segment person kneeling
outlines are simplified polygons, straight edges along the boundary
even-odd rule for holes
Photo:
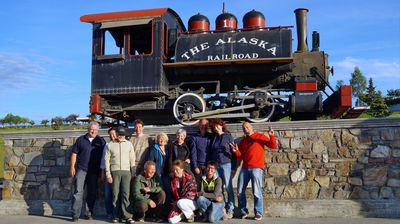
[[[160,214],[163,210],[162,207],[164,204],[166,195],[165,194],[161,187],[161,182],[159,177],[156,173],[156,164],[152,161],[147,161],[144,166],[144,170],[143,174],[137,175],[134,181],[133,191],[134,209],[138,218],[139,222],[143,222],[147,212],[151,211],[155,222],[159,222],[163,221],[160,216]],[[146,215],[149,217],[149,214]]]
[[[168,216],[168,221],[171,223],[176,223],[182,220],[182,218],[186,218],[187,222],[194,222],[194,212],[197,208],[196,201],[197,191],[197,187],[196,182],[193,176],[183,169],[186,167],[184,162],[180,160],[176,160],[173,164],[172,170],[174,175],[171,181],[172,197],[172,208]]]
[[[205,175],[202,178],[201,186],[201,190],[198,194],[199,196],[197,200],[197,205],[202,216],[202,221],[208,221],[213,223],[218,222],[223,219],[224,215],[224,202],[222,192],[222,179],[216,175],[217,165],[215,162],[211,161],[207,164]]]

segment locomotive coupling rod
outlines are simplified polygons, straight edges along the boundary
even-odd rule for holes
[[[232,107],[228,108],[219,109],[211,111],[204,112],[192,114],[192,118],[198,118],[213,115],[229,112],[239,110],[253,108],[255,107],[255,104],[248,104],[248,105]]]

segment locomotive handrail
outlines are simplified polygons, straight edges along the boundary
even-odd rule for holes
[[[294,26],[272,26],[268,27],[262,27],[246,28],[236,29],[232,31],[244,31],[261,30],[270,30],[268,31],[279,29],[285,29],[294,28]],[[188,31],[178,33],[180,34],[190,34],[207,33],[217,33],[226,32],[226,30],[203,30],[201,31]]]
[[[181,67],[200,66],[198,67],[205,66],[225,65],[232,64],[259,64],[280,63],[290,63],[294,61],[293,57],[277,57],[275,58],[267,58],[247,59],[229,60],[207,61],[196,61],[180,62],[168,63],[164,63],[163,66],[167,68],[177,68]]]

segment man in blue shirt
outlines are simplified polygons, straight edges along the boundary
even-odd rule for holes
[[[87,186],[86,209],[86,219],[92,219],[94,205],[97,195],[98,188],[97,183],[101,170],[100,165],[103,149],[104,149],[105,141],[102,137],[98,136],[99,124],[96,122],[91,122],[88,126],[88,133],[78,138],[73,146],[70,161],[70,176],[73,177],[74,190],[72,200],[72,208],[73,212],[72,217],[72,221],[75,222],[79,219],[81,212],[85,185]]]
[[[209,146],[210,142],[211,134],[207,132],[209,123],[207,119],[201,119],[199,122],[199,133],[192,136],[189,146],[190,147],[191,165],[192,171],[195,177],[197,185],[198,191],[200,191],[202,181],[202,177],[205,173],[206,165],[209,159]]]

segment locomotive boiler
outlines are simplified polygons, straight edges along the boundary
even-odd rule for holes
[[[307,9],[300,8],[295,10],[297,34],[297,50],[292,52],[292,26],[266,26],[265,17],[261,12],[253,10],[243,15],[243,28],[238,28],[238,21],[235,15],[224,11],[215,19],[215,30],[210,30],[209,18],[201,14],[194,15],[189,20],[187,29],[176,12],[168,8],[94,14],[82,16],[80,21],[93,23],[92,68],[92,76],[90,106],[90,113],[121,120],[130,121],[139,118],[148,124],[164,124],[179,123],[185,125],[193,125],[203,118],[246,119],[252,122],[273,121],[288,116],[293,120],[314,119],[321,115],[329,115],[333,118],[340,118],[351,106],[351,86],[341,86],[337,91],[330,87],[328,80],[332,69],[328,64],[328,55],[319,49],[319,33],[314,31],[312,35],[312,49],[308,50],[307,37]],[[331,89],[329,94],[325,91],[326,87]]]

